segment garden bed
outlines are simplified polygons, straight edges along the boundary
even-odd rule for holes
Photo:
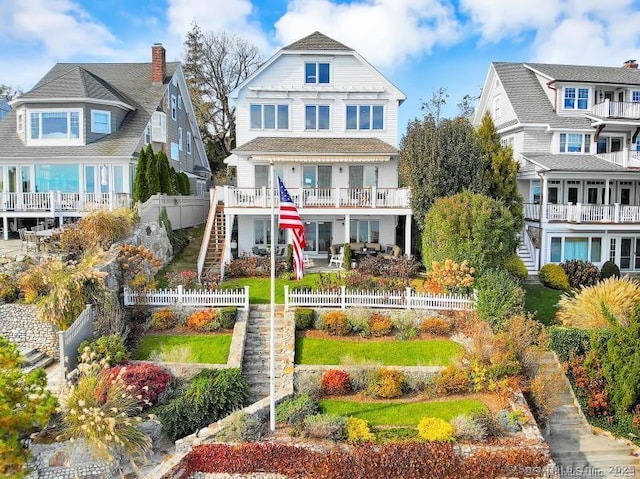
[[[142,338],[133,353],[133,358],[139,360],[153,360],[156,355],[151,354],[155,351],[160,353],[160,358],[167,362],[179,362],[213,364],[226,364],[231,344],[232,334],[228,333],[215,333],[203,334],[177,333],[173,331],[168,333],[147,335]]]

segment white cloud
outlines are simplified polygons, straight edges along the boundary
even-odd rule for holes
[[[92,19],[81,6],[71,0],[22,0],[18,2],[10,2],[9,10],[3,14],[7,21],[4,34],[14,38],[21,38],[26,42],[36,42],[42,46],[47,54],[62,60],[69,59],[79,54],[100,57],[109,57],[115,54],[112,45],[116,44],[116,39],[104,25]]]
[[[459,25],[455,17],[455,11],[439,0],[366,0],[349,3],[340,3],[328,0],[291,0],[288,5],[288,11],[275,23],[277,39],[283,44],[288,44],[317,30],[355,49],[376,66],[384,68],[400,65],[412,57],[417,58],[430,52],[434,46],[451,44],[460,38]]]
[[[270,49],[266,34],[262,31],[258,23],[251,21],[251,17],[254,13],[254,8],[250,0],[169,0],[168,15],[169,31],[182,39],[191,28],[194,19],[204,32],[210,32],[224,31],[235,34],[254,44],[263,52],[268,53]]]

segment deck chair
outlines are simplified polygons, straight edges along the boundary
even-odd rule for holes
[[[343,266],[344,260],[344,255],[343,253],[340,253],[336,254],[332,254],[330,258],[329,264],[329,268],[334,266],[340,268],[344,267]]]

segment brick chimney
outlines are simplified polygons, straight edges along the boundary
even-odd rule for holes
[[[636,63],[636,60],[628,60],[624,62],[623,67],[623,68],[632,69],[638,69],[638,63]]]
[[[164,48],[161,43],[155,43],[152,47],[152,70],[151,75],[152,83],[157,85],[162,83],[163,85],[166,74],[166,52]]]

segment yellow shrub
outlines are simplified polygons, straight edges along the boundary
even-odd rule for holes
[[[170,308],[163,308],[153,313],[151,320],[151,329],[156,330],[164,330],[172,328],[176,325],[177,319],[174,311]]]
[[[406,384],[406,378],[403,372],[395,369],[381,368],[378,373],[377,378],[372,391],[374,396],[387,399],[401,397],[403,393],[403,390]]]
[[[23,295],[25,303],[33,303],[40,296],[45,295],[48,291],[45,280],[45,270],[40,266],[34,266],[20,275],[18,279],[18,286]]]
[[[565,294],[559,301],[559,309],[557,316],[564,325],[583,328],[611,327],[610,319],[623,326],[628,326],[630,316],[640,299],[640,283],[628,277],[620,278],[610,277],[590,287],[584,287],[571,295]]]
[[[379,313],[374,313],[369,317],[368,323],[371,335],[378,337],[386,335],[390,333],[393,327],[393,323],[390,317]]]
[[[204,331],[212,329],[219,329],[219,323],[215,324],[214,323],[216,320],[218,315],[217,311],[210,309],[204,309],[193,313],[187,318],[186,325],[188,329],[200,331]]]
[[[346,431],[347,435],[347,441],[352,444],[357,444],[374,441],[375,440],[375,436],[370,430],[368,422],[359,418],[349,417],[347,421]]]
[[[418,425],[419,436],[428,441],[443,442],[451,442],[455,441],[454,430],[453,426],[449,423],[439,418],[423,418]]]
[[[324,328],[328,334],[335,335],[344,335],[348,334],[349,330],[349,326],[348,321],[346,314],[340,311],[333,311],[324,315],[323,320]]]

